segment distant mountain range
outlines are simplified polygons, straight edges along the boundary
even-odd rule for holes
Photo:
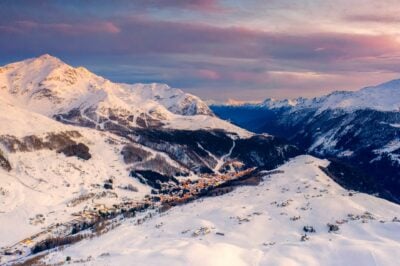
[[[316,156],[333,159],[338,164],[346,165],[356,172],[357,179],[353,174],[337,178],[339,183],[348,187],[370,193],[377,193],[381,196],[396,202],[400,202],[400,80],[394,80],[377,86],[364,88],[358,91],[350,92],[337,91],[326,96],[310,99],[301,98],[290,100],[280,100],[268,99],[259,104],[212,105],[211,108],[215,114],[253,132],[262,133],[267,133],[286,138],[291,143]]]

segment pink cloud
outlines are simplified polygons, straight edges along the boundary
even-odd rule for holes
[[[40,23],[33,21],[19,21],[9,25],[3,25],[0,32],[19,35],[20,38],[51,40],[48,44],[42,43],[43,47],[51,51],[53,47],[47,46],[57,41],[64,47],[68,47],[68,43],[72,42],[80,46],[79,51],[127,54],[199,54],[227,58],[240,58],[316,62],[328,62],[369,57],[378,57],[396,53],[400,53],[400,44],[395,36],[330,33],[298,34],[268,32],[246,28],[234,27],[219,27],[203,24],[160,21],[145,17],[134,17],[106,21],[98,20],[70,23]]]
[[[345,17],[344,19],[348,21],[359,22],[369,22],[378,23],[389,24],[398,23],[400,22],[400,18],[398,15],[386,14],[357,14],[353,15],[350,15]]]
[[[103,61],[103,74],[127,82],[158,81],[185,88],[202,88],[197,91],[200,95],[203,89],[209,88],[210,94],[215,95],[215,88],[231,92],[235,89],[239,97],[243,97],[242,89],[246,88],[246,97],[265,97],[264,90],[278,94],[299,92],[299,95],[305,92],[313,93],[329,88],[346,89],[349,84],[354,88],[382,79],[382,81],[400,72],[400,45],[398,37],[381,34],[371,35],[325,32],[307,33],[310,29],[298,32],[268,31],[253,28],[221,26],[225,19],[218,13],[232,7],[232,16],[226,20],[240,26],[247,22],[242,18],[263,19],[260,14],[249,6],[249,10],[235,10],[240,6],[233,2],[213,0],[121,0],[118,4],[108,1],[99,1],[95,7],[88,2],[65,6],[61,1],[38,1],[42,4],[31,1],[22,4],[8,5],[1,9],[0,28],[0,47],[3,59],[28,57],[48,53],[65,58],[68,62],[84,64],[91,61],[94,71],[102,67],[97,62]],[[342,18],[348,22],[396,23],[400,21],[395,15],[361,14]],[[277,29],[281,29],[280,20],[265,17],[265,21],[276,22]],[[277,5],[288,5],[287,1],[273,0]],[[291,11],[303,4],[299,3],[291,7]],[[193,22],[181,22],[192,17]],[[291,17],[291,12],[281,15]],[[194,22],[202,21],[210,24]]]
[[[132,78],[135,73],[148,73],[143,80],[167,82],[174,86],[206,88],[259,89],[283,91],[287,90],[316,91],[334,87],[341,89],[346,80],[351,85],[350,78],[357,76],[369,76],[375,73],[383,73],[381,77],[391,75],[395,72],[400,73],[400,46],[396,36],[380,35],[347,34],[327,32],[310,34],[269,32],[241,27],[219,27],[205,24],[164,21],[156,20],[150,17],[134,17],[103,20],[93,20],[63,23],[41,23],[34,21],[21,21],[0,26],[0,50],[10,54],[23,52],[32,54],[49,53],[57,55],[94,56],[105,59],[109,55],[120,60],[130,60],[138,57],[139,62],[130,61],[125,64],[135,64],[135,69],[128,78]],[[120,77],[129,72],[115,74]],[[374,75],[374,80],[379,80],[378,75]],[[199,59],[198,61],[191,61],[193,57]],[[355,85],[363,83],[359,81]]]
[[[21,33],[23,32],[17,28],[13,26],[4,26],[0,25],[0,32],[2,32],[6,34],[10,34]]]
[[[221,78],[220,74],[216,71],[205,69],[201,69],[196,71],[198,77],[209,80],[217,80]]]
[[[38,26],[38,23],[33,21],[25,20],[21,20],[23,21],[16,21],[15,23],[16,27],[19,27],[25,30],[29,30],[34,28]]]
[[[147,8],[156,8],[160,9],[167,8],[177,8],[197,10],[204,11],[210,11],[212,12],[222,10],[221,6],[219,5],[218,0],[139,0],[135,2],[136,6]]]
[[[91,22],[83,23],[40,23],[33,21],[28,21],[16,21],[11,27],[21,32],[28,32],[34,30],[42,30],[50,32],[56,32],[60,34],[73,35],[91,34],[98,33],[104,33],[115,34],[121,31],[114,23],[106,21]]]

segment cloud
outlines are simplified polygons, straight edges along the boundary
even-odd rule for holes
[[[12,44],[3,37],[0,41],[0,47],[10,51],[25,51],[29,46],[31,50],[45,50],[49,52],[59,52],[60,48],[71,53],[118,54],[134,55],[141,54],[180,54],[214,56],[226,58],[245,58],[252,59],[300,61],[313,61],[317,60],[322,63],[368,57],[377,57],[400,52],[399,43],[395,36],[330,33],[298,34],[268,32],[238,27],[220,27],[197,23],[190,23],[162,21],[141,16],[103,21],[99,20],[83,21],[75,23],[42,23],[34,21],[19,21],[0,27],[0,33],[14,40]],[[38,46],[31,46],[37,42]]]
[[[224,16],[219,12],[235,6],[234,1],[200,0],[155,0],[119,1],[117,6],[114,1],[97,0],[83,1],[28,1],[17,0],[0,2],[0,49],[3,63],[47,53],[60,57],[73,65],[81,64],[98,73],[118,82],[165,82],[173,86],[187,89],[203,97],[226,99],[230,98],[258,100],[268,96],[280,97],[319,94],[330,89],[343,89],[356,88],[393,77],[400,73],[400,46],[398,37],[389,33],[359,34],[352,32],[350,26],[346,33],[339,32],[334,21],[329,28],[319,28],[318,15],[315,23],[310,23],[308,15],[305,19],[303,12],[297,17],[298,6],[304,8],[304,1],[267,1],[271,8],[267,10],[275,18],[268,21],[264,8],[260,9],[258,4],[267,2],[255,0],[248,15],[253,16],[252,10],[258,8],[260,13],[253,19],[262,21],[257,27],[249,23],[243,23],[241,8],[247,8],[250,4],[242,2],[234,13],[234,23],[223,24]],[[349,21],[391,23],[398,21],[394,16],[362,15],[347,16],[344,20],[340,13],[338,21],[357,26]],[[298,26],[281,30],[279,16],[289,23],[298,22]],[[316,5],[306,10],[313,10],[321,16]]]
[[[134,6],[145,8],[155,8],[159,9],[168,8],[175,8],[188,9],[204,11],[216,11],[221,10],[221,6],[219,4],[217,0],[138,0],[134,2]]]
[[[131,14],[140,14],[149,11],[162,11],[183,12],[194,11],[198,13],[218,13],[225,9],[222,5],[219,0],[127,0],[120,0],[116,1],[104,0],[70,0],[66,1],[50,0],[2,0],[0,3],[0,21],[20,20],[31,19],[39,19],[43,22],[48,22],[60,19],[71,21],[78,19],[79,20],[86,17],[108,17],[112,15]]]
[[[204,79],[213,80],[217,80],[222,77],[220,75],[217,71],[206,69],[199,69],[198,71],[197,69],[197,74],[200,78]]]
[[[10,31],[12,28],[11,32],[19,34],[27,34],[32,33],[35,31],[40,32],[43,34],[47,33],[54,34],[58,34],[67,36],[74,35],[79,36],[89,34],[106,33],[110,33],[115,34],[121,31],[116,25],[111,22],[104,21],[85,23],[43,23],[32,21],[22,20],[24,21],[17,21],[10,25],[4,27],[4,31]],[[3,30],[0,28],[0,32]]]
[[[354,15],[349,15],[344,17],[345,21],[358,22],[376,23],[389,24],[396,24],[400,23],[400,18],[398,15],[384,14],[352,14]]]

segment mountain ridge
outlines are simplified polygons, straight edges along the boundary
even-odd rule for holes
[[[14,104],[51,117],[61,117],[80,110],[80,119],[86,119],[88,123],[95,121],[104,120],[114,116],[114,113],[124,114],[125,118],[124,123],[137,127],[147,127],[152,121],[155,126],[161,126],[186,129],[190,129],[190,125],[196,127],[222,128],[227,127],[244,134],[250,134],[216,118],[206,104],[197,97],[193,95],[185,93],[181,90],[171,88],[164,84],[127,84],[115,83],[94,74],[82,67],[74,68],[64,63],[59,59],[49,55],[44,55],[40,57],[9,64],[0,68],[0,94],[2,98]],[[199,123],[192,123],[196,118]]]
[[[211,109],[220,117],[256,133],[266,133],[285,138],[291,143],[315,156],[337,160],[339,165],[343,168],[353,167],[355,171],[346,172],[358,172],[358,183],[348,177],[339,177],[341,184],[353,189],[376,194],[396,202],[400,202],[400,150],[397,144],[400,140],[400,112],[398,108],[400,104],[400,80],[393,80],[376,86],[370,86],[354,92],[338,91],[322,97],[310,99],[300,98],[293,100],[266,100],[260,104],[246,104],[238,106],[220,105],[210,105]]]
[[[292,99],[285,99],[279,100],[272,98],[268,98],[260,103],[248,102],[239,102],[231,105],[229,101],[224,104],[210,104],[210,106],[244,106],[258,108],[263,108],[263,107],[272,109],[285,108],[293,108],[294,110],[308,108],[317,108],[321,112],[328,109],[342,109],[350,112],[355,110],[364,109],[370,109],[380,111],[400,111],[400,79],[395,79],[390,81],[373,86],[364,87],[355,91],[334,91],[324,96],[309,98],[300,97]]]

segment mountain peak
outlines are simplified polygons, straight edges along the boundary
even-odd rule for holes
[[[382,83],[376,86],[371,86],[361,89],[361,91],[366,90],[399,90],[400,92],[400,79],[396,79],[386,82]]]
[[[67,65],[67,64],[63,62],[63,61],[56,57],[49,54],[44,54],[37,57],[23,61],[24,62],[28,61],[29,62],[33,63],[48,64],[59,65],[63,64]]]
[[[0,68],[0,97],[17,106],[51,117],[68,117],[71,124],[71,114],[84,114],[85,121],[92,126],[102,127],[104,123],[99,121],[106,121],[110,116],[113,120],[116,114],[123,114],[126,119],[124,126],[128,125],[134,127],[164,126],[174,128],[188,129],[201,127],[218,128],[241,132],[246,136],[248,133],[216,118],[205,102],[195,96],[163,84],[154,83],[150,84],[130,84],[114,83],[93,73],[82,67],[74,67],[49,54],[45,54],[38,57],[10,64]],[[191,121],[198,121],[198,123],[191,123]],[[191,117],[201,115],[202,117]]]
[[[319,98],[318,106],[316,106],[322,110],[329,109],[343,109],[347,110],[364,109],[372,109],[382,111],[398,111],[400,107],[400,80],[399,79],[373,86],[367,87],[357,91],[342,92],[332,93],[329,95]]]
[[[60,59],[56,57],[46,53],[47,54],[40,55],[42,56],[37,57],[37,59],[46,60],[60,60]]]

